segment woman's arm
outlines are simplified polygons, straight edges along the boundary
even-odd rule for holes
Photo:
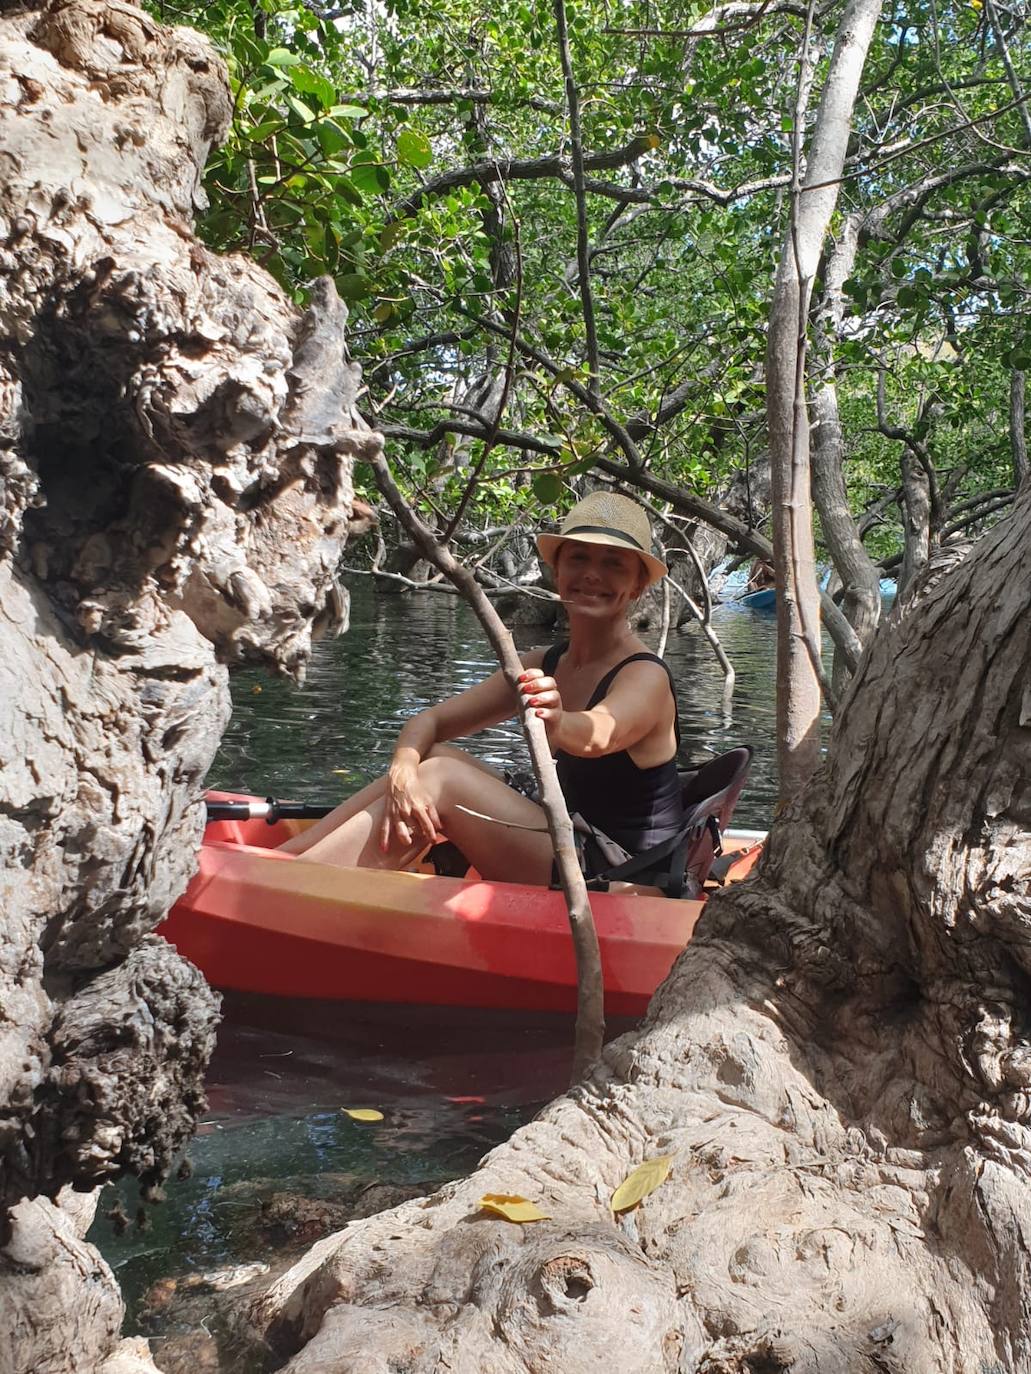
[[[410,718],[400,731],[387,775],[387,804],[380,836],[381,846],[388,848],[392,831],[396,830],[404,843],[409,843],[419,831],[430,841],[439,830],[439,818],[431,801],[418,780],[418,767],[435,745],[478,732],[514,715],[518,702],[500,669],[484,681]],[[533,650],[522,657],[526,667],[537,667],[543,658],[543,650]]]
[[[517,710],[518,701],[500,669],[483,681],[409,719],[400,732],[395,747],[395,760],[400,752],[416,765],[426,757],[434,745],[477,733],[514,715]],[[545,650],[535,648],[521,656],[525,669],[539,668]]]
[[[555,679],[528,669],[520,680],[520,689],[529,705],[544,722],[551,747],[579,757],[597,757],[633,748],[661,725],[672,726],[673,704],[667,675],[660,665],[650,662],[628,664],[618,675],[604,699],[589,711],[564,711]]]

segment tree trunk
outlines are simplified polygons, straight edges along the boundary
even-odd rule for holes
[[[842,586],[841,608],[864,647],[869,641],[879,621],[881,607],[878,571],[863,544],[858,524],[850,510],[844,474],[844,441],[838,406],[834,346],[843,322],[845,304],[844,283],[852,273],[858,241],[858,216],[849,216],[839,230],[825,269],[823,295],[817,315],[816,346],[818,379],[812,388],[812,491],[824,539]],[[834,686],[840,690],[846,680],[840,654],[835,656]]]
[[[193,238],[190,223],[209,146],[225,132],[230,110],[227,73],[207,42],[188,30],[167,28],[123,0],[60,0],[0,17],[0,208],[0,701],[0,949],[0,1299],[3,1373],[90,1372],[115,1346],[122,1305],[109,1273],[89,1247],[69,1238],[66,1210],[28,1202],[133,1173],[154,1189],[195,1127],[218,1005],[196,970],[150,933],[191,877],[203,822],[201,786],[230,710],[226,665],[244,659],[300,676],[315,623],[340,628],[347,609],[333,579],[351,508],[351,457],[379,449],[352,410],[358,378],[342,353],[345,310],[325,283],[302,316],[264,272],[242,258],[216,259]]]
[[[767,406],[774,499],[773,517],[778,629],[777,723],[780,794],[785,800],[796,796],[805,786],[820,761],[819,603],[816,579],[810,496],[809,430],[806,412],[805,353],[806,322],[813,282],[844,165],[853,107],[881,0],[850,0],[843,16],[811,140],[804,180],[793,196],[791,220],[781,252],[770,313],[767,352]],[[796,122],[805,114],[800,100]]]
[[[820,518],[820,527],[835,569],[842,583],[841,609],[862,644],[868,644],[879,623],[881,606],[878,570],[863,545],[857,523],[850,510],[844,475],[844,439],[839,415],[836,381],[832,372],[826,372],[813,393],[811,407],[813,416],[812,451],[812,487],[814,502]],[[836,690],[842,690],[847,680],[841,656],[836,654],[833,679]]]
[[[801,801],[776,823],[757,878],[716,895],[639,1031],[610,1044],[596,1073],[485,1158],[476,1176],[331,1236],[272,1288],[252,1314],[292,1374],[322,1370],[530,1374],[537,1371],[696,1374],[978,1374],[1031,1369],[1031,1042],[1027,1014],[1031,924],[1031,492],[1025,491],[1013,515],[952,569],[933,565],[905,617],[894,617],[875,637],[832,733],[829,760]],[[637,1210],[612,1218],[611,1191],[641,1160],[670,1155],[672,1174]],[[520,1228],[480,1212],[477,1200],[488,1191],[531,1197],[551,1219]]]
[[[930,556],[932,501],[927,473],[915,455],[908,448],[903,451],[900,464],[902,485],[903,561],[898,580],[898,595],[902,599],[910,594],[919,574],[928,563]]]
[[[1014,484],[1017,488],[1026,482],[1031,468],[1028,460],[1025,424],[1026,373],[1015,369],[1011,374],[1009,406],[1009,421],[1011,450],[1013,458]]]

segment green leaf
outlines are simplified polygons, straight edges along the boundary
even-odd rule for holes
[[[564,484],[561,477],[553,472],[548,471],[538,473],[533,477],[532,484],[533,490],[538,500],[544,505],[553,505],[559,500],[564,490]]]
[[[342,176],[334,177],[333,185],[337,194],[350,205],[356,208],[361,208],[364,204],[364,198],[348,178]]]
[[[386,168],[379,164],[371,163],[356,163],[351,166],[350,174],[353,184],[360,190],[369,194],[378,194],[389,189],[390,179]]]
[[[335,98],[336,90],[332,82],[304,65],[295,69],[291,74],[291,80],[295,89],[304,93],[315,97],[323,110],[328,112]]]
[[[370,284],[369,279],[359,273],[343,274],[335,278],[335,282],[338,294],[343,300],[354,300],[362,298],[370,292]]]
[[[287,94],[285,100],[290,109],[306,124],[313,123],[316,117],[315,113],[311,108],[302,101],[293,95]]]
[[[431,163],[433,158],[432,149],[428,139],[420,132],[410,129],[405,129],[399,135],[397,141],[397,153],[400,161],[418,169],[423,169]]]
[[[349,104],[342,104],[340,105],[333,105],[327,112],[328,116],[332,118],[357,119],[364,118],[369,113],[367,109],[360,106]]]
[[[288,49],[280,47],[271,50],[266,60],[267,64],[274,67],[285,68],[295,66],[301,63],[302,59],[296,54]]]
[[[253,102],[258,103],[266,101],[285,90],[288,83],[285,79],[280,77],[266,84],[252,93],[252,98]]]
[[[386,253],[402,237],[405,227],[403,221],[394,221],[383,228],[380,235],[379,245],[381,252]]]
[[[324,154],[328,157],[332,157],[350,145],[351,140],[348,132],[342,130],[331,121],[320,121],[316,127],[315,133]]]

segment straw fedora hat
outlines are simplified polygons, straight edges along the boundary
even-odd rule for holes
[[[629,498],[606,490],[598,490],[587,495],[566,514],[557,534],[540,534],[537,538],[537,547],[542,560],[552,567],[561,543],[567,540],[625,548],[638,554],[647,570],[649,586],[661,579],[669,571],[664,562],[652,553],[651,531],[647,515],[637,503]]]

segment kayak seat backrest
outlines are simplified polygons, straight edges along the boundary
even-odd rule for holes
[[[691,883],[700,890],[708,877],[715,858],[721,851],[721,834],[727,829],[749,772],[753,750],[746,746],[738,746],[706,764],[682,774],[682,796],[685,809],[685,822],[695,833],[689,846],[685,862],[685,871]]]
[[[658,887],[667,897],[698,897],[722,846],[721,836],[729,821],[748,774],[753,751],[747,746],[739,746],[700,767],[682,772],[682,795],[685,813],[679,829],[663,841],[594,876],[587,886],[602,891],[613,881],[635,881]]]

